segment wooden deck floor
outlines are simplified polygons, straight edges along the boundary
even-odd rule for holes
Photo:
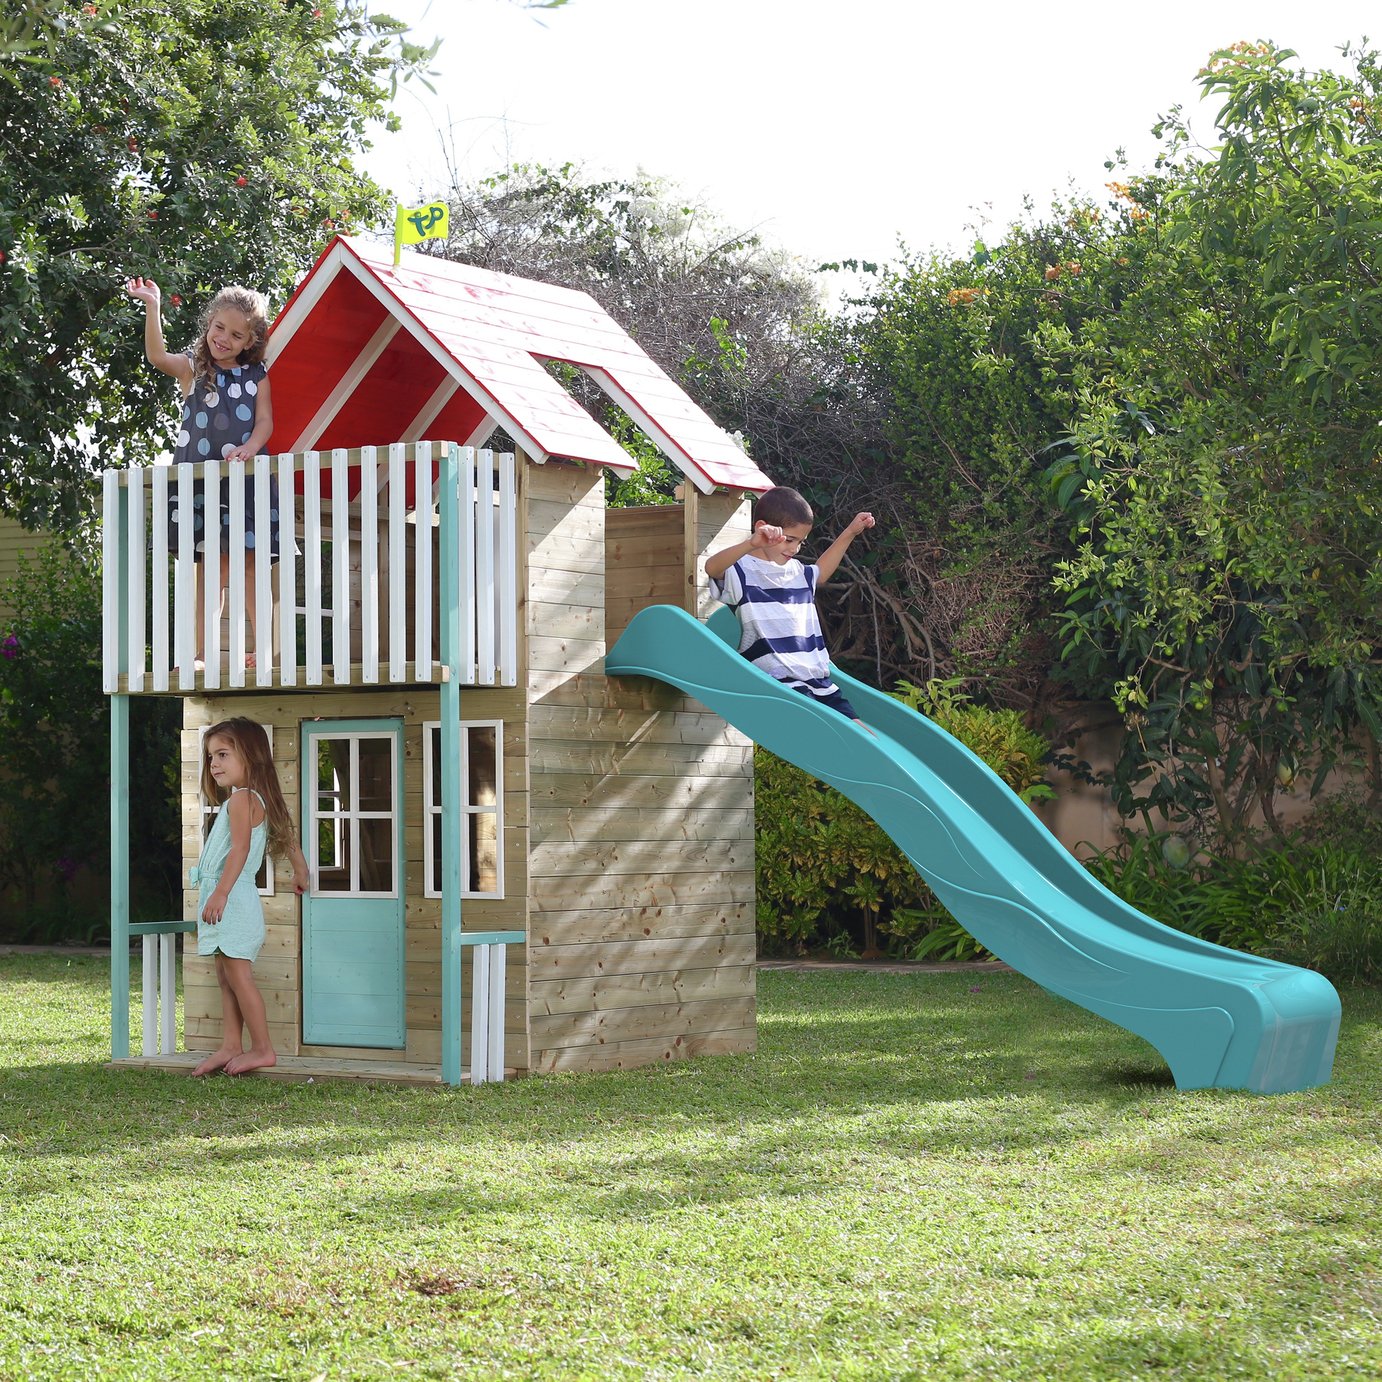
[[[279,1056],[277,1065],[251,1072],[252,1076],[283,1081],[306,1082],[327,1079],[385,1082],[410,1085],[443,1087],[440,1066],[404,1064],[396,1061],[342,1060],[321,1057]],[[167,1055],[147,1057],[140,1056],[107,1062],[107,1068],[157,1070],[189,1076],[207,1052],[180,1052]]]

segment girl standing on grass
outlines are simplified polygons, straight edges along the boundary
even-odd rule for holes
[[[269,325],[266,299],[256,291],[232,285],[215,294],[201,316],[197,343],[191,352],[173,354],[166,349],[161,322],[161,291],[153,279],[129,279],[125,290],[145,307],[145,351],[151,365],[178,380],[184,399],[173,462],[250,461],[265,448],[273,429],[269,379],[263,362]],[[245,476],[245,607],[251,636],[245,666],[256,666],[257,624],[255,572],[256,556],[266,548],[269,561],[277,561],[279,553],[278,491],[276,479],[270,475],[270,533],[255,534],[255,486],[253,476]],[[229,573],[229,479],[223,479],[220,488],[219,592],[227,588]],[[206,561],[205,482],[195,485],[193,524],[194,561]],[[196,667],[204,667],[205,600],[196,598]],[[178,508],[175,497],[169,519],[170,552],[177,551]]]
[[[239,716],[212,726],[205,734],[201,788],[206,799],[219,807],[205,838],[199,863],[192,871],[191,882],[198,887],[198,954],[214,955],[223,1008],[224,1033],[220,1047],[198,1063],[193,1073],[201,1077],[224,1068],[228,1074],[240,1074],[276,1064],[263,1002],[251,970],[265,939],[264,917],[255,879],[266,850],[292,862],[294,891],[305,893],[310,877],[274,767],[266,733],[258,722]],[[242,1032],[248,1028],[251,1049],[245,1051]]]

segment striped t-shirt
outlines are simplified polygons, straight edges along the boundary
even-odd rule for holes
[[[721,578],[710,578],[711,595],[735,611],[741,625],[740,654],[782,683],[823,698],[837,691],[830,677],[829,657],[813,598],[820,569],[815,564],[804,565],[794,557],[782,565],[747,555],[729,567]]]

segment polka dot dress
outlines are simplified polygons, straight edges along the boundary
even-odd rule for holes
[[[255,425],[257,393],[267,371],[263,362],[229,369],[216,369],[213,380],[198,377],[184,402],[172,463],[220,460],[251,437]],[[256,506],[254,477],[247,471],[244,484],[245,549],[255,551],[264,545],[263,536],[255,533]],[[200,479],[193,488],[193,536],[195,560],[202,561],[205,550],[205,489]],[[270,530],[266,539],[272,561],[279,557],[279,498],[276,477],[270,476]],[[229,478],[223,478],[220,485],[220,551],[229,550]],[[175,478],[173,482],[169,519],[169,553],[177,554],[179,507]]]

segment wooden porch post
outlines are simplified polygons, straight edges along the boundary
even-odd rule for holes
[[[129,999],[129,925],[130,921],[129,792],[130,696],[119,692],[119,675],[128,673],[130,663],[128,633],[129,567],[124,548],[129,533],[130,497],[117,472],[107,471],[104,478],[103,531],[103,610],[107,689],[111,692],[110,829],[111,933],[111,1059],[126,1059],[129,1055],[130,1010]]]
[[[442,984],[442,1079],[451,1086],[461,1083],[462,1047],[460,796],[460,675],[461,619],[473,615],[460,609],[460,549],[464,535],[460,516],[471,511],[469,502],[463,508],[459,491],[459,454],[455,443],[446,445],[439,467],[440,654],[442,682],[440,690],[440,735],[442,810],[441,872]]]
[[[111,696],[110,839],[111,916],[111,1059],[128,1059],[130,1052],[129,947],[130,902],[129,847],[129,769],[130,697],[124,693]]]

